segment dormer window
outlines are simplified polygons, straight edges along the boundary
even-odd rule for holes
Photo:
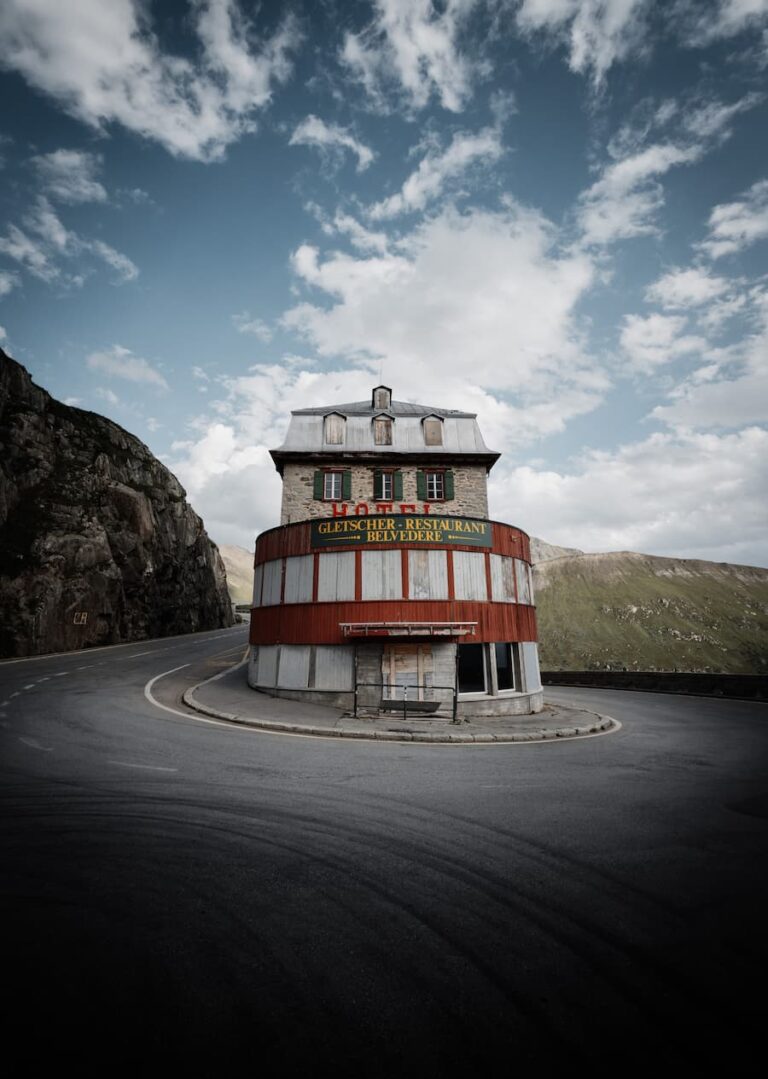
[[[428,416],[422,421],[424,434],[425,445],[430,446],[443,446],[443,422],[441,418],[437,416]]]
[[[393,422],[391,417],[387,416],[378,416],[373,418],[373,426],[374,444],[378,446],[392,445],[392,432]]]
[[[324,443],[332,445],[340,445],[344,444],[346,419],[341,413],[334,412],[325,416],[324,421]]]
[[[382,385],[374,388],[372,395],[372,408],[377,409],[389,409],[391,406],[391,388]]]

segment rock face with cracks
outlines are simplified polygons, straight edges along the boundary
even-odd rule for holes
[[[22,656],[123,642],[229,626],[233,622],[223,563],[200,518],[186,502],[183,487],[142,442],[105,417],[60,403],[33,383],[26,369],[0,351],[0,656]]]

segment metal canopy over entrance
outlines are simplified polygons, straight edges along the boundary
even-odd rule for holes
[[[477,622],[407,622],[377,622],[339,623],[344,637],[457,637],[475,634]]]

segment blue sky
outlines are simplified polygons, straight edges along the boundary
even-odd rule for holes
[[[110,417],[140,437],[178,474],[214,540],[251,547],[254,534],[278,520],[280,482],[266,450],[280,443],[290,408],[364,398],[382,380],[402,399],[477,410],[487,443],[505,454],[491,475],[491,514],[555,543],[596,551],[622,549],[768,565],[768,139],[768,0],[443,0],[325,0],[254,4],[243,1],[6,0],[0,11],[2,197],[0,203],[0,323],[4,346],[55,396]]]

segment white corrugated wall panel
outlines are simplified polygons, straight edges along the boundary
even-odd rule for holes
[[[409,599],[435,600],[448,599],[447,557],[444,550],[410,550],[408,554],[409,562]]]
[[[254,574],[254,582],[252,606],[257,607],[261,605],[261,597],[263,577],[263,564],[259,564],[255,569]]]
[[[490,554],[492,594],[494,601],[501,602],[515,602],[514,573],[514,561],[511,557],[494,554]]]
[[[282,559],[275,560],[264,563],[263,587],[262,596],[262,605],[267,606],[279,604],[280,600],[282,576]]]
[[[327,646],[317,645],[315,655],[315,677],[314,688],[318,689],[344,691],[354,689],[354,646]]]
[[[530,604],[532,601],[529,576],[528,565],[520,559],[515,559],[515,567],[517,576],[518,596],[518,602],[522,604]]]
[[[530,693],[540,691],[541,687],[538,653],[538,648],[536,642],[522,642],[520,646],[525,687],[525,692]]]
[[[314,556],[311,554],[302,556],[288,557],[286,563],[284,598],[285,603],[293,603],[312,602]]]
[[[259,686],[272,687],[276,685],[277,662],[278,656],[278,646],[274,645],[261,645],[258,650],[256,679]]]
[[[355,551],[323,554],[319,555],[318,590],[318,601],[349,600],[355,600]]]
[[[277,684],[279,688],[306,689],[308,685],[310,652],[310,645],[281,645],[279,671]]]
[[[399,550],[391,551],[383,550],[379,551],[362,551],[362,596],[363,600],[398,599],[402,598],[402,565],[401,554]]]
[[[453,555],[454,567],[455,598],[469,600],[487,600],[487,591],[485,571],[485,558],[483,553],[465,552],[455,551]]]

